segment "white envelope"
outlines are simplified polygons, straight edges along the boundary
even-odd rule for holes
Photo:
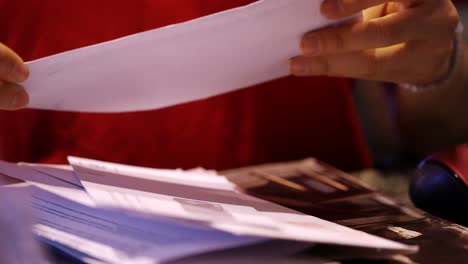
[[[27,63],[30,69],[30,77],[24,84],[30,96],[30,108],[87,112],[120,112],[156,109],[210,97],[275,79],[288,75],[288,59],[300,54],[300,39],[306,32],[339,22],[327,20],[319,13],[321,0],[262,0],[246,6],[204,17],[187,22],[149,31],[100,44],[66,52]]]

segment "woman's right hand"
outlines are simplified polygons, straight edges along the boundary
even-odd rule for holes
[[[0,43],[0,110],[16,110],[24,107],[29,103],[29,98],[24,88],[21,85],[17,84],[24,81],[28,78],[29,70],[23,61],[16,53],[6,46]]]

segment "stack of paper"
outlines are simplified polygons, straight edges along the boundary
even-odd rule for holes
[[[0,187],[0,237],[2,241],[0,248],[0,263],[4,264],[24,264],[29,263],[40,264],[44,264],[48,263],[29,227],[33,225],[32,209],[28,199],[29,197],[19,185],[12,187]]]
[[[0,173],[26,181],[31,184],[25,185],[24,190],[31,193],[33,206],[37,219],[34,229],[35,233],[48,243],[86,262],[93,263],[156,263],[172,261],[188,256],[225,249],[257,245],[279,241],[284,241],[277,249],[269,247],[268,254],[290,254],[319,243],[384,250],[396,253],[412,253],[415,248],[373,236],[293,211],[275,204],[255,198],[241,192],[224,177],[203,170],[185,171],[142,168],[74,157],[69,157],[70,166],[53,166],[45,165],[0,163]]]

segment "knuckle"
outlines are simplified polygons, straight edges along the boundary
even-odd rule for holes
[[[352,13],[355,8],[354,9],[355,4],[354,1],[347,0],[343,0],[341,1],[337,1],[337,9],[343,14],[347,14]]]
[[[340,30],[330,30],[323,35],[324,48],[329,52],[339,51],[343,51],[346,50],[346,44],[343,35]]]
[[[388,26],[383,26],[379,24],[373,22],[369,22],[368,27],[369,27],[371,32],[374,32],[375,38],[376,36],[377,41],[380,45],[385,46],[389,45],[397,40],[400,40],[400,32],[401,31],[396,28]]]
[[[16,64],[14,61],[10,60],[6,60],[5,67],[6,68],[5,73],[5,77],[9,77],[13,75],[14,73],[14,71]]]
[[[352,14],[358,12],[361,8],[361,4],[359,0],[358,1],[354,0],[340,0],[342,1],[337,1],[339,10],[343,14]]]
[[[375,0],[340,0],[338,6],[343,14],[352,15],[350,14],[355,14],[361,12],[366,9],[371,7],[374,6],[378,5]]]
[[[0,78],[7,78],[12,75],[13,72],[15,67],[15,62],[9,59],[4,59],[6,60],[0,60]]]

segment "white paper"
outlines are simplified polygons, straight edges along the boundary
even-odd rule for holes
[[[80,182],[78,178],[75,176],[71,166],[67,165],[60,165],[42,164],[28,163],[20,162],[22,163],[18,163],[18,165],[28,167],[32,169],[50,176],[59,180],[61,180],[74,185],[78,187],[82,187]]]
[[[92,160],[92,159],[69,157],[69,159],[74,165],[85,164],[87,168],[95,169],[104,173],[124,175],[130,174],[133,177],[149,180],[157,180],[166,183],[175,183],[190,186],[196,186],[206,188],[224,190],[232,190],[236,188],[235,185],[224,177],[221,177],[215,174],[211,171],[206,171],[202,169],[194,169],[187,171],[179,169],[174,170],[168,169],[157,169],[126,165],[115,163]],[[78,178],[77,181],[81,183]],[[38,168],[37,164],[35,167]]]
[[[35,217],[38,223],[34,225],[34,231],[42,238],[52,245],[60,249],[71,253],[79,259],[92,258],[109,263],[128,263],[137,264],[156,263],[195,254],[260,242],[266,239],[241,236],[237,236],[221,231],[185,225],[177,225],[171,222],[165,221],[139,219],[128,216],[121,212],[100,209],[96,208],[86,192],[81,188],[54,177],[33,169],[33,166],[23,166],[6,162],[0,162],[0,173],[32,183],[24,191],[26,195],[32,194],[32,204]],[[66,167],[54,166],[53,174],[63,170],[58,174],[63,176],[67,172],[72,172]],[[15,197],[11,197],[8,201],[13,201]],[[27,224],[25,230],[29,233]],[[42,168],[49,168],[45,164]],[[25,222],[28,218],[22,218]]]
[[[65,188],[80,188],[75,185],[68,182],[58,177],[54,177],[44,173],[42,173],[32,168],[33,167],[21,166],[13,163],[2,161],[0,159],[0,173],[4,174],[13,178],[32,183],[36,185],[55,186]]]
[[[50,263],[46,258],[39,245],[39,242],[32,232],[32,226],[34,222],[31,206],[31,197],[29,192],[22,191],[24,188],[28,188],[27,184],[18,184],[5,187],[0,187],[0,238],[2,241],[0,245],[0,263],[9,264],[45,264]]]
[[[84,190],[59,178],[67,172],[72,173],[68,167],[54,167],[55,177],[36,170],[32,166],[22,166],[0,161],[0,173],[30,182],[38,187],[28,187],[28,192],[32,194],[33,211],[38,221],[34,226],[34,231],[49,244],[87,263],[160,263],[199,253],[242,246],[248,246],[272,239],[276,239],[312,243],[322,243],[392,250],[403,253],[412,252],[415,248],[359,232],[252,197],[242,193],[226,184],[225,179],[210,172],[203,176],[203,170],[191,172],[151,169],[70,157],[70,161],[93,200],[88,195]],[[150,186],[158,185],[168,189],[164,195],[136,189],[131,190],[118,185],[140,183],[141,179]],[[181,260],[177,263],[214,263],[226,256],[226,252]],[[280,252],[300,250],[308,244],[293,243]],[[259,255],[259,261],[269,262],[270,252],[266,251]],[[249,256],[240,256],[231,263],[248,263]],[[199,182],[211,183],[209,188],[201,188]],[[96,206],[110,206],[114,208],[97,208]],[[200,182],[190,177],[200,176]],[[99,183],[87,180],[97,179]],[[177,196],[169,194],[175,192]]]
[[[157,219],[162,216],[177,220],[196,221],[212,228],[236,234],[307,242],[392,250],[407,252],[413,252],[416,248],[374,236],[294,211],[288,209],[234,190],[216,190],[183,184],[171,183],[159,181],[160,170],[154,170],[153,181],[148,176],[144,178],[138,176],[138,168],[132,174],[132,166],[122,170],[124,165],[70,157],[69,161],[86,190],[98,206],[130,210],[142,216],[152,216]]]
[[[75,257],[83,257],[88,256],[109,263],[117,263],[148,264],[164,262],[173,259],[214,250],[261,242],[263,240],[256,238],[234,236],[227,233],[214,230],[189,229],[183,226],[175,225],[166,222],[150,221],[128,217],[118,212],[107,211],[79,204],[38,188],[34,193],[34,207],[38,222],[35,226],[35,232],[41,237],[51,242],[70,249],[75,252]]]
[[[288,75],[288,60],[292,57],[300,54],[300,39],[304,33],[334,23],[325,18],[319,13],[321,0],[262,0],[246,6],[186,22],[71,51],[29,62],[30,77],[24,84],[30,96],[29,108],[89,112],[120,112],[156,109],[210,97]]]

